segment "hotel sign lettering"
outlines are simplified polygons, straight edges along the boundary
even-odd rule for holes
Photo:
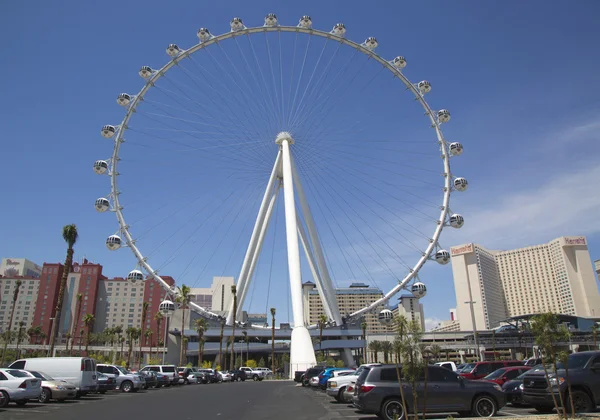
[[[586,238],[582,236],[583,237],[564,237],[565,245],[575,246],[576,245],[587,245],[586,240]]]
[[[452,256],[456,256],[474,252],[474,248],[472,243],[471,243],[469,244],[468,244],[456,247],[452,247],[451,250],[451,254]]]

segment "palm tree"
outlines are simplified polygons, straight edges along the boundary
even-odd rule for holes
[[[272,317],[272,340],[271,365],[272,369],[271,369],[274,374],[275,371],[275,364],[274,360],[275,348],[275,322],[276,308],[270,308],[270,312]]]
[[[31,326],[27,331],[27,333],[34,345],[36,342],[36,341],[38,334],[35,327]]]
[[[137,328],[133,327],[128,327],[125,332],[127,337],[128,337],[128,342],[129,346],[128,347],[127,366],[129,367],[133,351],[133,347],[135,338],[137,332]]]
[[[224,331],[225,321],[226,321],[223,317],[220,321],[220,331],[219,350],[219,356],[218,361],[219,365],[225,365],[223,364],[222,355],[222,348]],[[215,365],[217,364],[215,361]]]
[[[182,310],[181,338],[180,343],[180,358],[179,365],[182,366],[184,365],[184,341],[185,333],[184,335],[185,323],[185,310],[191,301],[190,288],[184,284],[176,289],[178,289],[178,295],[176,300]]]
[[[149,344],[150,349],[149,358],[152,358],[152,354],[153,346],[152,339],[153,331],[150,329],[146,329],[144,333],[144,335],[146,339],[146,343],[147,347]]]
[[[121,343],[121,334],[123,333],[123,329],[122,326],[118,325],[113,328],[113,332],[117,335],[117,339],[116,341],[117,345],[120,341]],[[122,358],[122,348],[120,357]]]
[[[147,316],[147,312],[149,307],[149,303],[147,302],[143,302],[142,309],[142,313],[140,331],[144,331],[144,328]],[[138,368],[141,369],[142,359],[143,358],[142,353],[142,340],[140,340],[139,343],[139,361]]]
[[[319,323],[319,350],[323,356],[322,344],[323,338],[323,329],[328,320],[327,315],[326,317],[323,313],[319,318],[318,325]]]
[[[95,318],[93,314],[86,314],[83,319],[83,321],[87,331],[86,333],[86,337],[85,352],[87,357],[89,355],[88,350],[90,339],[90,335],[93,328],[93,325],[95,321]]]
[[[82,348],[83,341],[82,338],[84,337],[85,331],[86,330],[82,329],[79,332],[79,348],[78,350],[79,354],[77,355],[81,356],[82,352],[81,348]]]
[[[200,318],[195,320],[195,328],[198,334],[198,367],[202,367],[203,351],[204,338],[204,333],[207,327],[207,322],[205,318]]]
[[[72,339],[71,346],[71,350],[70,352],[72,357],[74,339],[75,341],[75,335],[77,326],[78,326],[81,314],[82,300],[83,296],[80,292],[76,296],[76,315],[74,319],[73,318],[73,323],[71,327],[71,333]],[[67,342],[67,347],[68,345],[68,340]]]
[[[231,337],[232,339],[231,335],[226,341],[226,347],[224,355],[225,355],[224,360],[225,358],[223,365],[226,366],[227,364],[227,356],[229,353],[229,347],[231,343]],[[223,367],[221,369],[223,370],[227,368]]]
[[[369,349],[373,354],[373,363],[378,363],[378,354],[382,349],[381,342],[377,340],[374,340],[369,343]]]
[[[232,343],[231,348],[230,369],[232,372],[234,368],[235,356],[234,351],[235,339],[236,316],[237,308],[237,290],[235,285],[231,285],[231,292],[233,296],[233,313],[232,334],[231,339]]]
[[[247,331],[243,330],[242,333],[244,337],[244,342],[245,342],[247,346],[246,362],[248,360],[249,346],[249,344],[247,336]],[[242,366],[243,364],[243,349],[242,351]]]
[[[59,290],[57,303],[54,316],[54,320],[52,324],[52,329],[50,339],[50,343],[49,354],[52,355],[53,353],[56,337],[60,323],[61,314],[68,276],[71,270],[74,250],[73,247],[78,238],[78,232],[75,224],[63,226],[62,236],[68,247]]]
[[[157,355],[158,353],[159,342],[161,341],[161,337],[160,330],[161,324],[164,317],[162,313],[159,310],[154,316],[154,318],[156,322],[156,326],[157,346]]]
[[[124,344],[126,340],[126,338],[124,337],[119,337],[119,341],[121,345],[121,349],[120,352],[121,358],[123,358],[124,352]]]
[[[386,340],[386,341],[381,342],[381,350],[383,353],[384,359],[384,363],[387,364],[389,363],[389,356],[393,350],[393,347],[391,342]]]
[[[367,324],[364,320],[361,324],[362,334],[362,340],[364,341],[363,354],[363,363],[367,363],[367,345],[366,336]]]
[[[16,351],[16,357],[20,359],[19,346],[21,341],[26,335],[25,329],[24,326],[25,326],[25,322],[21,321],[18,324],[19,326],[17,334]]]
[[[435,362],[437,362],[439,357],[442,352],[442,348],[438,345],[436,344],[432,344],[429,348],[428,350]]]
[[[13,293],[13,299],[11,311],[9,319],[8,327],[7,331],[8,333],[4,342],[4,346],[1,360],[0,362],[0,366],[4,366],[8,343],[10,340],[10,333],[12,330],[12,325],[14,314],[16,307],[16,301],[18,300],[18,296],[22,282],[21,280],[17,279],[15,283],[15,289]]]

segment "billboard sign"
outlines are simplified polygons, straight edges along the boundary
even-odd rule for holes
[[[451,256],[457,256],[474,252],[474,247],[472,242],[468,244],[455,247],[451,247],[450,252],[451,250]]]

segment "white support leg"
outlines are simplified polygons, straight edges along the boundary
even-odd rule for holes
[[[299,237],[306,255],[309,266],[314,278],[317,289],[322,301],[325,312],[328,319],[333,319],[331,309],[329,303],[325,299],[323,290],[321,277],[318,271],[315,259],[311,249],[303,226],[299,217],[298,216],[297,222]]]
[[[250,267],[247,274],[247,284],[249,285],[251,281],[264,243],[264,239],[269,226],[277,198],[281,187],[278,184],[273,192],[268,205],[266,214],[261,227],[256,248],[251,260]],[[238,294],[238,305],[236,319],[241,320],[243,313],[243,304],[249,287],[246,287],[242,294]]]
[[[323,252],[312,215],[297,171],[294,163],[291,169],[293,170],[294,182],[308,231],[309,237],[316,255],[317,263],[323,284],[322,285],[325,298],[332,311],[332,318],[338,326],[342,325],[342,321],[337,302],[334,287],[328,271]]]
[[[307,369],[316,364],[316,359],[310,334],[304,323],[300,258],[297,227],[296,223],[297,219],[294,192],[294,181],[292,173],[292,162],[290,152],[290,143],[294,141],[288,133],[280,133],[277,137],[276,142],[281,145],[283,182],[285,211],[288,264],[294,327],[292,333],[290,355],[291,372]]]
[[[248,271],[251,264],[252,258],[255,253],[260,232],[264,221],[268,206],[269,198],[271,197],[273,188],[277,180],[277,176],[280,170],[281,154],[280,150],[277,155],[259,211],[257,217],[250,241],[242,266],[240,274],[237,280],[237,293],[245,297],[248,286]],[[232,302],[229,309],[227,317],[227,324],[230,325],[233,323],[233,302]],[[239,308],[243,307],[243,300],[238,302]]]

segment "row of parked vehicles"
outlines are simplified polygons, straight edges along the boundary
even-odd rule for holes
[[[95,360],[87,357],[57,357],[55,358],[41,358],[21,359],[14,362],[7,368],[0,369],[0,408],[5,407],[11,402],[23,406],[32,399],[46,404],[51,400],[62,401],[79,398],[90,393],[104,394],[108,391],[116,390],[127,393],[143,389],[167,387],[182,384],[201,384],[252,380],[259,381],[273,374],[268,368],[253,369],[248,367],[227,371],[189,367],[177,367],[173,365],[148,365],[137,371],[132,371],[116,365],[108,364],[97,364]]]
[[[443,362],[427,366],[427,370],[417,382],[417,407],[414,406],[412,385],[407,380],[402,380],[405,408],[410,413],[418,412],[439,413],[457,412],[462,416],[491,417],[496,415],[500,409],[508,403],[514,406],[528,405],[542,413],[550,413],[554,408],[553,393],[556,401],[564,401],[567,409],[571,410],[568,395],[572,397],[574,411],[579,412],[592,412],[600,402],[600,351],[590,351],[571,354],[566,364],[558,363],[556,372],[550,364],[544,367],[537,358],[524,361],[493,361],[472,363],[458,366],[451,362]],[[374,414],[386,420],[406,419],[398,377],[401,367],[394,364],[375,364],[361,365],[357,370],[328,367],[316,367],[297,373],[295,380],[307,386],[325,390],[327,394],[339,402],[353,404],[361,413]],[[567,384],[567,364],[571,391]],[[427,380],[426,399],[422,395]]]

